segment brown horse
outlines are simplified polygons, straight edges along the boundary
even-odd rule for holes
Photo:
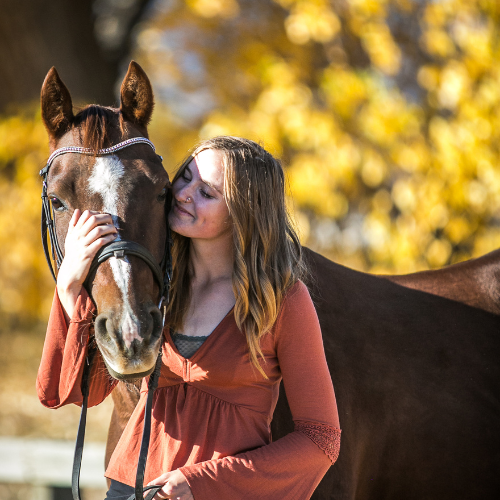
[[[319,485],[312,499],[372,500],[427,499],[437,500],[495,498],[500,490],[500,366],[500,323],[498,294],[499,286],[500,252],[496,251],[478,259],[439,270],[404,276],[376,277],[340,266],[305,248],[305,256],[311,272],[310,287],[322,328],[327,359],[336,391],[341,426],[343,430],[340,457]],[[275,412],[272,426],[274,439],[294,429],[290,413],[283,393]]]
[[[443,269],[402,276],[377,277],[340,266],[305,248],[305,256],[310,272],[309,286],[316,306],[324,337],[326,355],[335,386],[343,432],[340,458],[321,482],[313,496],[313,500],[397,500],[493,498],[500,487],[500,427],[500,329],[500,310],[499,291],[500,251]],[[119,386],[113,394],[115,407],[108,437],[107,454],[111,453],[137,402],[138,394]],[[281,391],[272,426],[273,436],[276,440],[294,429],[285,393]]]
[[[321,483],[312,498],[352,500],[491,498],[500,490],[500,430],[500,372],[498,360],[500,355],[500,305],[498,298],[500,254],[495,252],[479,259],[440,270],[405,276],[377,277],[342,267],[305,248],[305,257],[311,272],[309,284],[323,331],[326,354],[336,390],[343,432],[340,458]],[[44,119],[50,134],[52,148],[65,144],[84,144],[91,128],[85,125],[89,116],[97,116],[109,143],[146,133],[146,126],[153,107],[148,79],[137,67],[132,66],[122,86],[121,112],[93,106],[86,116],[72,117],[69,95],[55,73],[48,75],[51,100],[46,100]],[[165,229],[165,219],[158,205],[167,177],[147,146],[134,146],[141,155],[132,159],[133,148],[119,155],[123,162],[128,162],[123,205],[117,212],[124,237],[140,242],[159,257]],[[131,354],[122,345],[119,326],[108,332],[106,324],[117,325],[124,316],[123,295],[115,283],[110,265],[104,265],[98,270],[92,291],[100,315],[105,314],[106,330],[96,322],[96,336],[100,335],[102,346],[114,341],[115,351],[129,375]],[[96,158],[79,158],[78,174],[68,172],[73,167],[61,164],[53,179],[60,179],[61,189],[52,193],[67,208],[56,215],[59,238],[63,241],[71,210],[77,208],[102,209],[102,197],[84,192]],[[132,285],[128,288],[135,315],[144,318],[145,330],[139,334],[147,342],[151,312],[157,292],[149,269],[141,261],[131,261]],[[108,442],[108,457],[138,400],[133,391],[119,384],[113,393],[115,407]],[[284,393],[279,400],[272,426],[275,439],[291,431],[293,424]],[[149,351],[136,342],[135,362]],[[133,81],[148,89],[145,93],[133,89]],[[160,335],[153,327],[149,339]],[[149,95],[145,100],[126,95]],[[141,205],[144,200],[151,200],[152,206]],[[140,206],[132,205],[131,200],[141,200]],[[148,369],[148,361],[138,371]],[[145,233],[135,230],[139,225]]]
[[[42,119],[49,134],[51,154],[58,150],[64,153],[54,158],[46,180],[48,197],[51,201],[58,243],[63,247],[70,219],[75,209],[109,212],[119,231],[119,239],[135,242],[145,247],[157,262],[161,262],[166,242],[166,197],[169,181],[160,159],[151,146],[140,142],[126,143],[124,148],[105,155],[102,150],[131,139],[141,137],[147,138],[147,127],[154,105],[152,87],[141,67],[132,61],[122,84],[120,110],[90,105],[74,116],[70,94],[53,67],[42,85],[41,97]],[[159,286],[145,261],[135,256],[116,254],[99,266],[88,286],[99,312],[95,322],[95,339],[110,373],[117,379],[137,378],[152,371],[157,358],[163,325],[159,307]],[[85,148],[89,154],[74,154],[65,148]]]

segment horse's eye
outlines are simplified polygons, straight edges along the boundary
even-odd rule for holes
[[[50,197],[50,199],[52,206],[55,209],[53,210],[59,211],[63,210],[65,208],[63,203],[56,197],[52,196],[54,197]]]
[[[160,202],[165,200],[167,195],[167,188],[163,188],[161,192],[160,193],[157,198]]]

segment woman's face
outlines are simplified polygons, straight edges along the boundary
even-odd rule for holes
[[[224,176],[221,153],[216,150],[209,149],[199,152],[185,168],[181,175],[173,184],[172,190],[173,194],[172,209],[169,214],[169,222],[172,230],[186,237],[204,239],[216,239],[229,233],[232,228],[231,219],[227,205],[223,196]]]

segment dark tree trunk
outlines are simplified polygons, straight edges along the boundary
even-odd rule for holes
[[[139,0],[134,3],[132,15],[127,17],[119,47],[111,51],[103,48],[95,37],[95,17],[93,13],[94,0],[0,0],[0,112],[14,111],[17,105],[38,99],[43,80],[50,67],[55,66],[77,102],[92,102],[107,105],[113,105],[116,99],[114,87],[119,75],[121,59],[129,52],[129,42],[131,29],[146,6],[148,0]]]

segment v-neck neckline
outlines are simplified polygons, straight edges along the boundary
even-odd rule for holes
[[[206,345],[210,343],[210,339],[215,336],[218,331],[227,318],[231,317],[235,307],[234,304],[228,312],[215,327],[206,338],[202,344],[195,352],[190,358],[186,358],[180,354],[173,340],[172,335],[172,328],[167,329],[169,333],[168,338],[168,343],[175,354],[183,360],[187,362],[192,362],[194,358],[196,358],[200,352],[206,349]]]

